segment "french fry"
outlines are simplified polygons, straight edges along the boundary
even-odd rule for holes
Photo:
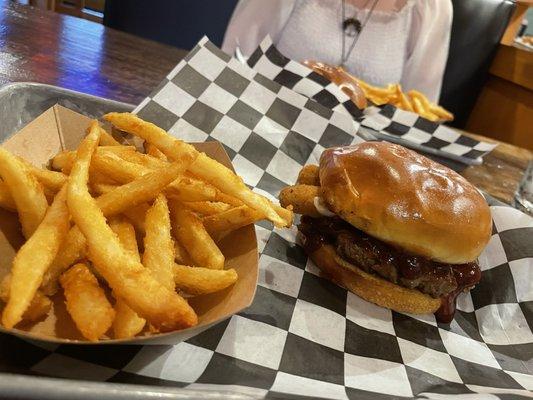
[[[169,290],[158,282],[146,268],[127,252],[123,248],[118,239],[106,222],[105,218],[97,203],[89,194],[87,184],[91,158],[98,143],[99,135],[98,123],[94,121],[91,126],[89,133],[78,148],[77,157],[69,179],[67,201],[72,218],[86,238],[89,252],[89,257],[96,269],[103,277],[116,295],[125,300],[129,307],[161,331],[167,331],[197,325],[198,319],[194,311],[186,301],[176,293]],[[182,164],[187,165],[182,159]]]
[[[184,175],[173,182],[165,190],[165,194],[169,197],[181,201],[215,201],[219,192],[214,186],[193,177]]]
[[[100,128],[101,130],[101,134],[99,144],[101,146],[122,146],[122,144],[116,140],[113,136],[102,128]]]
[[[213,201],[223,202],[235,207],[242,206],[244,203],[240,200],[232,196],[226,194],[218,190]]]
[[[130,308],[124,300],[117,298],[115,304],[115,317],[113,323],[113,331],[115,339],[125,339],[133,337],[142,331],[146,324],[146,320],[138,316],[138,314]]]
[[[9,211],[16,211],[16,205],[14,200],[6,184],[2,181],[0,181],[0,207]]]
[[[37,291],[34,296],[25,312],[22,317],[23,321],[35,322],[40,320],[46,316],[50,311],[52,307],[52,301],[45,295],[41,291]]]
[[[196,150],[190,145],[173,138],[166,132],[155,125],[145,121],[130,113],[109,113],[103,117],[121,130],[131,133],[153,144],[168,157],[175,161],[187,161],[191,162],[189,169],[194,175],[211,184],[228,194],[238,198],[252,208],[261,212],[278,227],[288,224],[275,211],[269,202],[246,187],[242,179],[221,164]]]
[[[52,171],[35,167],[27,162],[27,164],[32,173],[43,186],[45,188],[50,190],[55,194],[63,187],[66,182],[68,178],[66,175],[60,172]]]
[[[272,204],[265,198],[253,192],[245,186],[241,178],[234,174],[233,172],[216,161],[208,157],[205,153],[200,153],[190,167],[190,171],[204,180],[219,188],[221,191],[237,198],[247,205],[251,208],[258,211],[266,218],[273,222],[275,226],[280,227],[288,226],[288,221],[283,220],[275,210]]]
[[[96,172],[107,176],[120,183],[127,183],[139,178],[152,171],[148,168],[125,160],[114,154],[95,154],[91,163],[91,173]]]
[[[133,337],[143,330],[146,320],[138,316],[138,314],[129,307],[125,301],[118,296],[115,296],[116,300],[115,307],[115,318],[113,324],[114,337],[117,339],[129,338]],[[115,217],[110,220],[109,225],[118,237],[125,250],[129,252],[140,263],[140,257],[134,228],[131,224],[120,217]]]
[[[295,212],[302,215],[305,215],[317,218],[323,215],[318,212],[314,203],[315,197],[320,197],[320,189],[318,186],[306,185],[295,185],[284,188],[279,195],[280,202],[283,207],[293,206]]]
[[[437,104],[431,103],[430,106],[430,111],[441,119],[447,121],[451,121],[454,119],[454,115],[450,112]]]
[[[11,328],[21,321],[24,313],[28,308],[43,279],[44,274],[54,259],[59,249],[61,243],[67,234],[69,226],[69,214],[66,203],[66,185],[58,194],[43,220],[34,233],[19,250],[13,262],[9,295],[9,299],[2,315],[2,323],[7,329]]]
[[[77,226],[73,226],[67,234],[55,258],[43,277],[41,285],[41,290],[47,295],[52,295],[56,293],[58,280],[61,274],[78,260],[85,256],[86,252],[86,240],[82,233]]]
[[[133,224],[135,228],[139,233],[144,234],[145,232],[145,222],[146,214],[150,206],[146,203],[142,203],[140,204],[129,208],[123,211],[123,215],[127,217],[129,221]]]
[[[176,178],[182,171],[185,166],[174,163],[164,170],[160,172],[156,171],[130,183],[116,188],[100,196],[96,201],[103,214],[108,217],[119,214],[129,209],[131,211],[135,206],[153,200],[162,189]],[[62,272],[85,255],[85,248],[86,242],[83,235],[76,225],[69,232],[60,252],[52,264],[48,272],[44,277],[42,287],[45,293],[49,294],[53,294],[57,287],[56,283],[57,279]]]
[[[153,156],[136,152],[126,152],[120,155],[120,157],[125,160],[133,163],[141,165],[152,170],[164,168],[169,165],[169,163]]]
[[[66,150],[60,152],[53,157],[50,163],[52,169],[56,171],[61,171],[64,173],[69,173],[73,163],[75,159],[75,152]]]
[[[189,254],[183,245],[181,244],[176,240],[174,241],[175,259],[175,260],[178,264],[183,265],[194,265],[194,262]]]
[[[221,202],[205,201],[198,201],[194,202],[183,202],[182,204],[187,208],[195,212],[204,216],[208,216],[221,213],[228,210],[232,208],[232,206],[226,203]]]
[[[160,151],[157,147],[152,144],[148,142],[145,142],[144,145],[146,154],[148,154],[154,157],[164,161],[168,161],[168,160],[164,153]]]
[[[109,219],[109,226],[118,237],[125,251],[128,251],[135,260],[139,262],[141,261],[135,231],[133,225],[122,217],[116,216]]]
[[[178,202],[173,202],[171,208],[171,216],[173,232],[178,241],[185,247],[196,265],[202,267],[214,269],[223,269],[225,260],[223,255],[204,227],[201,220],[191,211],[186,209]]]
[[[164,286],[170,290],[175,290],[172,269],[175,257],[175,252],[174,243],[171,234],[171,226],[168,203],[164,195],[159,195],[150,209],[146,213],[145,225],[144,252],[142,260],[145,267],[151,271],[154,277]]]
[[[424,104],[419,97],[416,97],[410,96],[413,106],[414,111],[421,116],[431,121],[437,121],[438,117],[430,112],[429,110],[425,108]]]
[[[61,171],[66,174],[69,174],[76,156],[76,151],[62,151],[52,158],[51,165],[52,169],[57,171]],[[111,145],[112,146],[99,146],[96,152],[100,155],[111,154],[119,155],[124,153],[136,151],[134,146]]]
[[[50,299],[39,290],[35,294],[28,307],[24,313],[22,317],[23,321],[28,321],[32,322],[37,321],[46,316],[52,307],[52,303]],[[0,283],[0,300],[6,303],[9,301],[9,296],[11,281],[11,274],[9,274],[4,277]]]
[[[216,270],[205,268],[185,266],[186,265],[173,264],[173,278],[177,288],[190,295],[202,295],[217,292],[230,286],[236,282],[238,278],[237,272],[233,269],[225,270]]]
[[[143,165],[123,159],[116,155],[110,154],[101,155],[97,154],[94,158],[91,170],[92,173],[98,173],[106,175],[119,182],[123,183],[127,183],[140,178],[157,170],[152,169]],[[168,196],[175,198],[181,201],[196,201],[211,200],[215,198],[216,194],[216,188],[191,176],[182,176],[170,184],[165,190]],[[164,162],[160,170],[168,168],[170,164]],[[95,183],[94,188],[101,189],[102,187],[97,187]]]
[[[99,182],[91,182],[90,186],[93,192],[99,195],[101,195],[105,193],[107,193],[121,186],[121,185],[107,183]]]
[[[248,225],[262,218],[261,213],[245,205],[242,206],[233,208],[224,212],[203,218],[202,221],[207,232],[211,235],[225,231],[232,231],[244,226]]]
[[[152,200],[168,185],[180,175],[186,167],[184,164],[176,163],[172,163],[163,169],[148,173],[140,178],[129,183],[118,187],[110,191],[105,193],[96,200],[98,204],[106,216],[115,215],[121,213],[129,208]]]
[[[85,338],[91,341],[96,341],[103,336],[112,325],[115,313],[104,292],[100,286],[96,278],[90,271],[87,265],[81,263],[75,265],[61,275],[60,282],[64,292],[66,307],[76,326]]]
[[[17,157],[0,147],[0,175],[7,186],[16,206],[24,235],[28,239],[37,228],[43,219],[48,207],[48,203],[42,186],[37,180],[28,167]]]
[[[298,184],[305,184],[309,185],[320,186],[319,169],[318,165],[307,165],[303,167],[298,176],[297,181]]]

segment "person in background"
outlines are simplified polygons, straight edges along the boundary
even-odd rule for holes
[[[249,56],[257,47],[266,35],[270,35],[279,50],[288,57],[299,61],[314,60],[334,65],[341,65],[350,73],[374,85],[384,86],[391,83],[400,83],[405,91],[416,89],[425,94],[430,100],[438,102],[448,52],[452,18],[452,4],[450,0],[240,0],[233,14],[225,34],[222,49],[232,55],[238,46],[245,56]]]

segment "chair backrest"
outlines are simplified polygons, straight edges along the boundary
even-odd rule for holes
[[[490,65],[515,7],[514,0],[453,0],[453,21],[451,34],[449,54],[444,76],[440,101],[443,106],[455,114],[455,120],[452,125],[461,128],[465,126],[469,115],[487,78]]]
[[[217,45],[221,46],[226,28],[238,0],[110,0],[106,0],[104,16],[104,25],[143,37],[184,49],[191,49],[203,35],[207,35],[211,41]]]

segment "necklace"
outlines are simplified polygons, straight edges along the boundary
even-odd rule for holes
[[[345,12],[345,0],[342,0],[342,36],[341,34],[342,42],[342,51],[340,63],[340,66],[343,67],[353,51],[362,31],[365,27],[369,20],[379,0],[375,0],[370,9],[363,23],[354,15],[353,17],[346,19]],[[346,54],[346,43],[345,36],[354,37],[354,38]],[[368,0],[363,7],[363,9],[366,8],[370,1]]]

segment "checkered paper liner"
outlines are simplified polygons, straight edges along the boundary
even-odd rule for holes
[[[276,48],[268,35],[247,60],[248,65],[256,71],[276,82],[318,102],[328,108],[352,116],[361,126],[361,130],[370,129],[370,133],[379,139],[395,142],[411,148],[439,156],[449,158],[470,165],[482,163],[482,157],[495,148],[496,144],[475,140],[441,124],[427,120],[415,113],[402,110],[390,105],[386,105],[382,107],[371,106],[364,110],[359,110],[345,93],[336,85],[304,65],[285,56]]]
[[[237,392],[250,397],[287,398],[384,399],[404,397],[441,398],[443,394],[460,400],[478,392],[477,398],[509,399],[529,396],[533,383],[533,219],[511,208],[491,202],[494,234],[479,260],[483,270],[482,280],[472,292],[460,296],[455,320],[449,325],[438,324],[432,315],[419,316],[396,313],[366,302],[323,278],[299,245],[296,228],[279,230],[263,222],[256,226],[259,240],[260,270],[257,293],[252,306],[190,339],[176,345],[98,345],[94,346],[54,345],[25,341],[12,336],[0,335],[0,371],[78,379]],[[140,116],[161,126],[182,140],[220,140],[228,151],[238,172],[254,190],[274,199],[282,187],[295,182],[299,170],[305,163],[315,163],[324,147],[359,142],[351,118],[327,108],[272,81],[226,55],[204,38],[136,110]]]

